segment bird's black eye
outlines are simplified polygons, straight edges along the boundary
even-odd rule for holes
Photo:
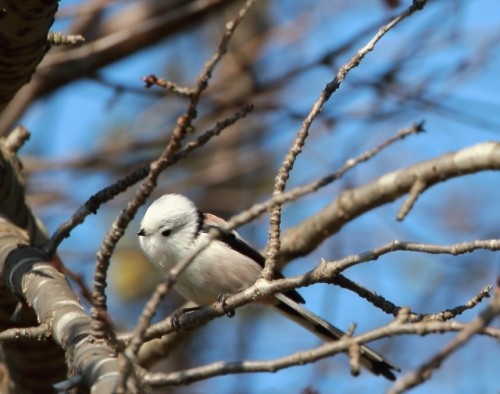
[[[164,230],[160,233],[164,236],[167,237],[171,234],[172,230],[168,229]]]

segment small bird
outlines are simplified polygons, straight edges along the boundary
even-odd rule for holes
[[[188,300],[200,306],[208,305],[220,300],[221,295],[233,294],[248,288],[256,282],[265,262],[264,257],[240,237],[236,231],[222,231],[220,236],[209,244],[189,265],[178,278],[174,286],[175,290]],[[141,223],[141,227],[138,233],[140,244],[147,258],[161,270],[166,272],[187,256],[200,241],[207,237],[210,229],[214,227],[221,228],[226,222],[217,216],[200,211],[191,200],[179,194],[166,194],[154,201],[147,210]],[[343,337],[345,333],[302,306],[305,301],[297,291],[293,290],[272,295],[272,302],[265,303],[326,341],[335,341]],[[365,346],[361,346],[361,363],[374,374],[381,375],[390,380],[396,380],[393,371],[401,371],[381,355]],[[275,277],[284,278],[280,273]]]

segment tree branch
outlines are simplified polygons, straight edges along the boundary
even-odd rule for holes
[[[322,91],[319,97],[304,120],[301,127],[280,168],[276,177],[273,193],[273,197],[283,193],[289,176],[297,157],[301,152],[305,144],[306,139],[309,134],[309,130],[313,122],[322,110],[325,104],[335,92],[339,89],[341,84],[351,70],[357,67],[369,52],[373,50],[377,42],[389,31],[406,18],[410,16],[415,12],[421,10],[427,1],[419,1],[419,6],[414,2],[408,9],[385,25],[381,27],[375,35],[365,46],[358,50],[354,56],[344,65],[338,71],[333,80],[328,83]],[[281,245],[280,235],[281,211],[281,203],[275,202],[272,206],[270,212],[270,219],[268,243],[266,255],[266,264],[261,274],[261,278],[269,280],[273,277]]]
[[[39,66],[31,84],[15,98],[0,118],[0,135],[4,135],[22,114],[28,105],[36,99],[48,94],[61,87],[87,75],[93,75],[97,70],[158,42],[165,37],[181,30],[187,26],[200,20],[212,11],[219,9],[228,4],[228,0],[199,0],[187,3],[182,7],[173,7],[166,3],[161,7],[157,7],[150,15],[147,6],[138,11],[139,5],[127,8],[118,15],[114,15],[113,21],[118,23],[109,23],[112,27],[105,30],[103,36],[80,47],[68,50],[50,52]],[[45,47],[48,31],[57,6],[57,1],[49,1],[54,9],[52,14],[47,14],[50,19],[50,23],[46,28],[42,40],[41,34],[36,48],[28,47],[30,55],[38,53]],[[14,70],[19,70],[18,64],[24,64],[18,58],[14,58]],[[38,8],[39,2],[32,0],[26,4],[33,4]],[[30,31],[32,27],[32,21],[28,20]],[[12,58],[8,53],[2,59]],[[41,56],[33,67],[31,75]],[[21,85],[26,83],[24,78]],[[5,26],[4,19],[1,26]],[[1,76],[8,76],[4,72]],[[144,18],[145,12],[149,14]]]
[[[385,175],[370,183],[353,189],[343,191],[338,197],[327,206],[295,227],[288,230],[283,234],[280,258],[283,263],[308,254],[314,250],[326,239],[336,233],[347,223],[359,216],[379,206],[389,203],[410,192],[417,179],[423,181],[427,189],[436,184],[457,177],[482,171],[500,169],[500,143],[494,142],[486,142],[454,152],[401,169]]]
[[[47,39],[48,33],[58,7],[58,0],[49,0],[41,2],[37,0],[28,0],[20,2],[13,2],[2,0],[0,4],[0,35],[1,39],[0,52],[0,97],[0,114],[22,86],[29,82],[36,68],[48,50]]]
[[[325,343],[318,347],[310,350],[297,352],[287,356],[271,360],[260,361],[218,362],[177,372],[167,373],[147,373],[143,381],[154,387],[161,386],[183,385],[212,377],[230,374],[262,372],[275,372],[282,369],[306,364],[347,351],[355,344],[363,344],[389,336],[416,334],[420,335],[439,334],[455,330],[454,322],[435,322],[403,323],[394,322],[388,325],[354,337],[346,337],[338,341]],[[475,329],[474,322],[463,326],[465,330]]]
[[[31,306],[40,324],[49,328],[52,342],[35,340],[30,343],[30,350],[34,355],[37,350],[36,342],[40,342],[40,346],[47,344],[51,347],[58,349],[58,358],[52,355],[53,351],[44,353],[40,364],[25,363],[24,368],[34,367],[44,369],[44,363],[53,366],[57,372],[59,380],[65,379],[64,361],[66,357],[70,370],[80,376],[84,385],[100,393],[112,393],[116,384],[117,360],[113,356],[115,350],[102,343],[93,343],[87,340],[90,327],[90,318],[84,311],[62,274],[58,272],[39,250],[27,246],[26,239],[21,237],[18,229],[4,219],[0,223],[0,262],[8,290],[26,304]],[[40,382],[37,375],[25,371],[22,376],[24,385],[33,375],[39,393],[42,386],[53,383],[53,375],[46,373],[46,382]],[[14,341],[11,346],[17,345],[19,341]]]
[[[489,306],[475,319],[461,330],[454,339],[427,361],[415,370],[400,378],[388,392],[390,394],[397,394],[402,393],[427,381],[431,376],[432,372],[440,367],[441,365],[450,355],[463,346],[477,333],[482,331],[492,320],[500,315],[500,287],[497,287],[493,298]]]

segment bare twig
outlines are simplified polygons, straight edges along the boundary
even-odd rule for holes
[[[477,333],[484,329],[492,320],[500,315],[500,288],[497,286],[493,299],[488,307],[476,318],[469,324],[464,327],[453,340],[449,342],[446,346],[415,370],[402,377],[398,381],[389,391],[390,394],[397,394],[402,393],[414,387],[423,383],[430,378],[433,371],[440,367],[443,362],[454,352],[464,345]]]
[[[487,240],[476,240],[469,242],[465,242],[448,245],[441,245],[424,243],[410,242],[395,240],[382,246],[360,254],[352,255],[334,262],[323,262],[319,268],[328,270],[332,273],[339,272],[363,262],[376,260],[383,255],[397,251],[410,251],[431,254],[444,254],[457,255],[469,253],[476,250],[490,250],[494,251],[500,249],[500,239],[491,239]]]
[[[170,92],[174,93],[179,96],[183,96],[188,97],[195,93],[195,89],[188,87],[183,87],[173,82],[157,77],[153,74],[149,74],[148,76],[140,78],[145,82],[145,88],[150,88],[154,85],[160,86]]]
[[[401,221],[405,218],[412,208],[414,204],[418,198],[425,190],[427,186],[421,179],[417,178],[414,183],[409,192],[408,198],[405,201],[397,215],[397,220]]]
[[[172,328],[170,317],[163,321],[155,324],[149,327],[144,335],[147,344],[154,340],[165,340],[171,347],[171,342],[176,340],[170,336],[176,331]],[[182,317],[181,321],[182,325],[187,330],[197,327],[217,316],[221,316],[225,313],[221,311],[220,315],[209,308],[202,308],[202,309]],[[490,337],[496,340],[500,340],[500,328],[486,327],[479,331],[478,334]],[[410,311],[406,308],[401,308],[395,319],[400,323],[410,323],[411,318]],[[454,321],[446,321],[447,325],[447,330],[451,332],[462,331],[467,324]],[[133,333],[123,333],[118,336],[119,340],[125,343],[129,343],[132,337]],[[418,320],[416,323],[432,321],[444,322],[444,320],[439,319],[431,320]],[[143,363],[148,363],[150,360],[142,360]],[[175,334],[182,335],[182,332]],[[157,344],[156,346],[161,346],[161,344]],[[400,312],[408,312],[403,314]],[[399,318],[401,314],[404,315]]]
[[[345,191],[334,201],[329,206],[296,227],[287,231],[283,239],[284,243],[280,251],[282,261],[288,261],[296,257],[306,255],[320,244],[325,238],[339,230],[343,225],[357,216],[376,206],[395,200],[411,189],[414,177],[418,174],[425,179],[429,187],[451,178],[486,170],[495,170],[500,169],[500,143],[492,142],[487,142],[444,155],[385,175],[370,183],[355,189]],[[228,230],[238,227],[260,216],[277,202],[281,204],[296,200],[302,196],[315,191],[339,178],[355,165],[372,157],[388,144],[384,143],[370,151],[366,152],[354,159],[349,159],[343,167],[338,171],[306,185],[298,187],[253,206],[228,220]],[[417,124],[405,130],[421,131],[421,124]],[[399,140],[396,135],[390,139],[391,143]]]
[[[136,328],[136,338],[132,340],[131,345],[132,354],[136,354],[142,338],[143,333],[149,325],[150,320],[155,312],[158,305],[161,300],[175,282],[177,277],[197,255],[209,244],[210,240],[218,235],[218,232],[214,230],[211,234],[206,245],[203,244],[189,256],[172,269],[167,276],[167,280],[159,286],[151,298],[140,318],[140,321]],[[195,116],[195,108],[202,91],[206,88],[208,80],[211,75],[214,68],[223,55],[227,50],[227,45],[235,30],[248,11],[256,0],[248,0],[244,6],[240,10],[237,16],[231,21],[226,24],[226,29],[217,51],[207,63],[202,74],[198,80],[196,93],[191,98],[190,106],[187,113],[188,116]]]
[[[338,90],[341,84],[347,75],[352,69],[356,68],[368,53],[373,50],[377,42],[389,31],[406,18],[412,15],[413,13],[422,9],[427,1],[415,1],[407,10],[387,24],[381,27],[374,37],[362,48],[344,65],[339,69],[333,80],[327,84],[314,104],[311,110],[303,122],[302,126],[297,135],[285,158],[276,178],[273,193],[273,197],[283,193],[289,176],[297,157],[301,152],[307,138],[311,124],[320,112],[333,93]],[[272,205],[270,216],[269,237],[266,256],[266,264],[264,269],[260,277],[270,280],[273,276],[281,244],[280,236],[281,206],[280,202],[276,202]]]
[[[148,373],[143,381],[153,386],[166,386],[186,384],[216,376],[240,373],[273,372],[293,366],[305,364],[343,352],[347,351],[355,344],[363,344],[389,336],[416,334],[420,335],[439,334],[455,330],[456,322],[434,322],[404,323],[394,323],[351,338],[346,337],[338,341],[325,343],[314,349],[294,353],[290,355],[272,360],[258,361],[224,362],[218,362],[173,373]],[[467,329],[472,325],[462,325]]]
[[[10,341],[29,338],[32,339],[36,339],[40,340],[49,338],[51,334],[50,328],[48,324],[40,324],[42,325],[31,327],[23,327],[19,328],[17,327],[5,330],[0,333],[0,343]]]
[[[460,315],[467,310],[473,309],[475,307],[485,299],[490,297],[490,292],[493,287],[492,285],[487,285],[476,294],[476,295],[463,305],[460,305],[453,308],[450,308],[439,313],[421,315],[423,321],[429,321],[433,320],[440,321],[444,321],[449,320],[456,317]]]
[[[131,186],[147,176],[150,170],[149,166],[144,166],[137,169],[133,172],[115,183],[103,189],[89,198],[72,216],[71,218],[59,226],[52,236],[48,243],[44,246],[44,250],[48,255],[52,255],[63,240],[69,236],[72,230],[80,224],[91,214],[95,214],[101,205],[109,201],[122,192],[126,190]],[[217,123],[215,127],[205,132],[194,141],[188,143],[178,152],[173,155],[168,161],[167,166],[172,165],[187,156],[194,150],[204,146],[212,138],[217,135],[240,119],[245,117],[254,107],[251,105],[247,105],[230,117]]]
[[[375,147],[367,151],[356,157],[348,159],[340,169],[335,172],[305,185],[296,187],[287,192],[282,193],[274,196],[270,199],[262,203],[256,204],[244,211],[232,217],[228,222],[229,223],[228,230],[241,226],[260,216],[269,209],[276,203],[282,204],[294,201],[303,196],[314,192],[324,187],[341,178],[350,170],[361,163],[367,161],[394,143],[410,135],[419,133],[423,131],[423,123],[421,122],[400,130],[397,134]]]
[[[404,307],[398,306],[383,297],[359,284],[350,280],[343,275],[339,274],[331,279],[328,283],[334,284],[351,291],[386,313],[397,316]],[[444,321],[449,320],[459,315],[465,311],[473,308],[480,303],[483,299],[488,297],[492,287],[491,285],[487,285],[476,294],[476,295],[463,305],[460,305],[450,309],[431,314],[417,314],[410,311],[409,310],[406,319],[411,322],[437,320],[438,321]]]
[[[428,189],[438,183],[443,182],[452,178],[486,170],[500,170],[500,144],[496,142],[486,142],[462,149],[456,152],[451,152],[430,160],[424,161],[408,167],[387,174],[365,185],[349,190],[345,190],[333,201],[327,206],[295,227],[286,231],[282,238],[282,244],[280,252],[280,261],[285,262],[308,254],[327,238],[339,231],[344,225],[362,214],[386,203],[391,202],[409,192],[418,177],[426,183]]]
[[[349,359],[350,369],[352,376],[357,376],[360,374],[360,370],[361,348],[359,344],[355,343],[350,346],[348,351]]]
[[[151,164],[148,177],[138,190],[134,199],[129,204],[114,226],[114,230],[104,242],[98,254],[98,261],[94,283],[94,298],[97,304],[96,309],[105,307],[105,296],[104,291],[106,283],[105,279],[110,257],[116,243],[123,233],[125,228],[137,211],[138,207],[143,204],[156,185],[157,177],[166,166],[171,156],[180,149],[180,144],[186,133],[192,129],[192,122],[197,116],[196,108],[202,93],[208,85],[209,80],[215,67],[226,52],[229,41],[237,27],[255,1],[256,0],[248,0],[235,18],[226,24],[226,28],[221,41],[216,52],[206,64],[196,83],[196,89],[190,97],[190,101],[186,113],[178,119],[177,127],[174,131],[171,141],[160,158]],[[126,353],[126,356],[130,354],[135,355],[140,345],[143,341],[143,333],[147,328],[161,300],[175,281],[175,275],[173,281],[156,291],[144,310],[135,331],[136,334],[129,349]],[[122,358],[122,377],[119,390],[125,390],[126,383],[131,365],[127,357]],[[102,335],[103,325],[94,331],[94,335]]]
[[[469,253],[477,249],[500,250],[500,240],[485,240],[451,245],[437,245],[406,243],[395,241],[373,250],[362,254],[349,256],[335,262],[329,262],[322,261],[315,269],[299,276],[270,281],[259,281],[249,288],[226,299],[226,307],[234,309],[251,302],[261,297],[283,292],[317,283],[333,283],[354,292],[385,312],[397,317],[404,308],[400,307],[344,277],[340,272],[355,265],[378,259],[381,255],[400,250],[415,251],[423,253],[460,254]],[[415,314],[407,311],[405,319],[410,322],[433,321],[442,321],[452,319],[467,310],[474,308],[485,298],[489,297],[491,286],[487,285],[470,300],[463,305],[433,314]],[[198,311],[181,317],[180,324],[184,329],[191,329],[226,312],[219,302]],[[154,297],[163,297],[171,288],[171,275],[176,276],[218,235],[214,228],[205,242],[201,244],[185,259],[176,266],[167,276],[167,280],[158,287]],[[170,318],[149,329],[142,331],[141,335],[143,340],[155,338],[174,331]],[[133,337],[129,336],[121,336],[121,340],[131,341]]]

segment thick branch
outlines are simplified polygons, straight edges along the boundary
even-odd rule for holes
[[[17,158],[16,153],[8,148],[16,149],[17,143],[8,138],[4,141],[0,142],[0,212],[18,226],[28,231],[31,244],[38,246],[47,241],[47,234],[44,226],[34,215],[25,202],[25,194],[24,179],[21,173],[21,165]]]
[[[1,113],[12,98],[24,84],[30,81],[33,72],[47,51],[47,37],[49,29],[53,22],[55,13],[58,7],[58,2],[54,0],[41,1],[37,0],[29,0],[18,2],[1,0],[0,5],[0,85],[0,111]]]
[[[26,238],[22,237],[18,229],[6,221],[0,220],[0,261],[8,290],[32,308],[38,318],[39,323],[49,328],[51,338],[58,346],[60,357],[55,360],[60,363],[57,369],[64,375],[64,355],[61,350],[65,348],[66,358],[69,364],[69,369],[79,376],[86,387],[91,387],[99,393],[110,393],[114,390],[118,368],[117,360],[113,356],[114,350],[102,343],[92,343],[87,339],[90,328],[90,318],[85,312],[62,274],[53,267],[37,249],[26,247],[17,248],[19,244],[26,245]],[[40,360],[42,364],[54,362],[46,352]],[[27,380],[32,375],[39,387],[38,375],[34,374],[24,376],[22,380]],[[36,344],[32,344],[30,350],[30,358],[36,352],[37,348]],[[16,346],[17,342],[10,342],[9,345]],[[47,343],[54,347],[50,342],[41,341],[41,344]],[[42,392],[35,390],[31,392]],[[30,364],[25,362],[25,366]]]
[[[389,203],[410,192],[416,182],[424,182],[427,188],[452,178],[487,170],[500,170],[500,143],[492,142],[487,142],[470,147],[396,171],[383,176],[368,184],[342,192],[334,201],[317,213],[304,221],[299,225],[286,231],[282,240],[282,247],[280,253],[281,261],[286,262],[301,256],[306,255],[314,250],[326,239],[339,231],[346,223],[376,207]]]

